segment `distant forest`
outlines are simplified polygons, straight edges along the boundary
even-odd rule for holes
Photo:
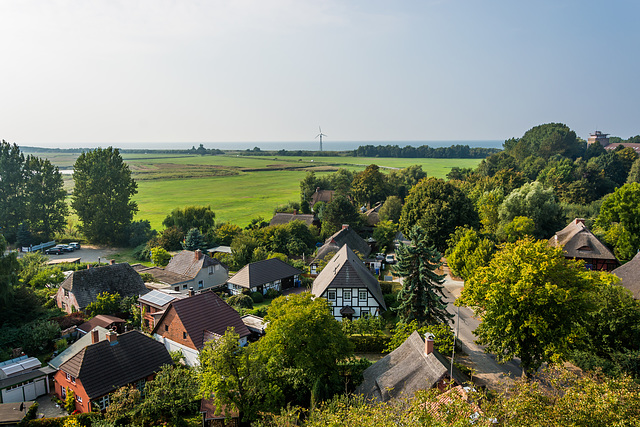
[[[370,145],[358,147],[354,152],[354,156],[359,157],[385,157],[408,158],[485,158],[490,155],[501,151],[501,149],[495,148],[482,148],[470,147],[467,145],[453,145],[449,147],[441,147],[433,148],[427,145],[419,146],[421,147],[406,146],[402,148],[397,145],[376,146]]]

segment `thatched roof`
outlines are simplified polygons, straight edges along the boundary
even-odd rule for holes
[[[425,342],[415,330],[405,342],[392,352],[365,370],[363,374],[364,380],[355,392],[365,396],[366,398],[384,402],[401,396],[412,397],[416,391],[433,388],[442,380],[449,377],[450,363],[435,350],[429,354],[425,354]],[[454,379],[459,385],[465,381],[460,374],[454,369]]]
[[[287,224],[291,222],[296,220],[304,222],[308,226],[314,225],[319,225],[319,220],[312,214],[307,214],[289,213],[277,212],[272,218],[269,224],[270,226]]]
[[[188,277],[193,280],[203,268],[216,265],[221,265],[228,270],[226,266],[218,260],[214,258],[212,258],[198,250],[194,251],[184,250],[172,257],[165,269],[166,271]]]
[[[596,236],[591,233],[584,224],[582,219],[576,218],[562,230],[558,232],[548,241],[550,246],[557,247],[562,247],[565,257],[581,259],[592,259],[617,260],[614,255]]]
[[[74,294],[80,310],[84,310],[89,304],[97,300],[97,296],[101,293],[107,292],[112,294],[117,292],[123,298],[127,297],[144,295],[149,291],[145,286],[141,277],[128,263],[121,263],[105,266],[75,271],[62,282],[61,287]]]
[[[640,252],[635,255],[633,259],[621,266],[611,272],[621,279],[621,285],[632,292],[634,299],[640,299]]]
[[[359,252],[363,257],[367,258],[371,251],[371,249],[365,240],[359,236],[356,232],[347,225],[343,225],[341,229],[325,240],[324,245],[318,249],[315,259],[311,262],[324,259],[332,252],[338,252],[339,249],[346,244],[351,250]]]
[[[381,308],[387,310],[379,282],[375,276],[370,272],[358,257],[347,245],[343,245],[333,258],[329,262],[316,278],[313,283],[312,294],[319,297],[329,288],[365,288],[369,290],[376,300]]]

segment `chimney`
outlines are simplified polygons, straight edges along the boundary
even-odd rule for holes
[[[189,297],[195,296],[194,295],[194,288],[192,287],[190,287],[188,293]]]
[[[111,259],[109,262],[110,265],[115,265],[115,263],[116,263],[114,259]]]
[[[425,336],[425,354],[428,355],[432,353],[433,353],[434,347],[434,335],[430,333],[426,333]]]
[[[583,224],[584,226],[585,220],[584,218],[575,218],[574,223],[577,225],[579,223]]]
[[[92,344],[99,342],[99,332],[97,329],[93,329],[91,332],[92,342]]]
[[[109,340],[110,345],[116,345],[118,341],[117,338],[117,334],[113,331],[109,331],[106,335],[108,342]]]
[[[202,254],[203,255],[201,250],[199,249],[198,248],[195,252],[195,258],[196,260],[200,260],[202,258]]]
[[[349,229],[349,225],[347,224],[342,224],[342,228],[343,230],[348,229]]]

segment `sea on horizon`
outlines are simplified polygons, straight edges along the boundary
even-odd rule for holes
[[[253,142],[160,142],[102,143],[86,143],[60,144],[42,143],[24,144],[29,147],[58,148],[64,149],[73,148],[92,148],[112,146],[124,150],[144,149],[149,150],[181,150],[197,147],[201,144],[208,149],[233,150],[250,150],[257,147],[263,150],[281,150],[294,151],[299,150],[316,151],[320,149],[318,141],[296,142],[279,142],[275,141],[265,142],[257,141]],[[467,145],[471,147],[490,148],[502,148],[503,140],[453,140],[445,141],[441,140],[423,141],[325,141],[323,143],[323,151],[342,151],[355,150],[360,146],[371,145],[376,146],[397,145],[401,147],[408,146],[417,147],[427,145],[434,148],[441,147],[448,147],[454,145]]]

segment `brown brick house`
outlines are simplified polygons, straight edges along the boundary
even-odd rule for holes
[[[240,344],[245,345],[251,333],[236,310],[231,307],[212,291],[207,291],[187,298],[173,301],[165,311],[161,318],[157,322],[152,332],[153,336],[160,342],[164,344],[169,351],[181,350],[184,356],[185,363],[190,366],[197,366],[199,362],[199,351],[204,347],[205,343],[223,336],[229,327],[233,327],[240,336]]]
[[[130,384],[143,389],[145,382],[153,379],[155,375],[164,365],[173,364],[171,357],[166,349],[162,344],[138,331],[131,331],[118,336],[113,332],[108,333],[106,340],[98,341],[98,331],[92,331],[92,343],[61,364],[58,371],[54,376],[56,395],[62,400],[66,399],[67,388],[73,391],[76,397],[76,410],[83,412],[91,412],[94,408],[94,404],[103,411],[109,404],[109,394],[121,387]]]

